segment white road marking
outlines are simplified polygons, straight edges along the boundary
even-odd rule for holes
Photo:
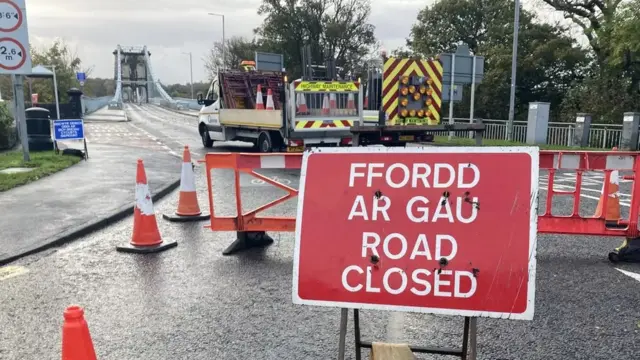
[[[21,266],[7,266],[3,267],[0,267],[0,281],[6,280],[10,278],[18,276],[23,275],[29,272],[30,271],[26,268]]]
[[[584,194],[580,194],[581,197],[599,201],[599,197]],[[560,185],[554,185],[555,190],[564,190],[562,189],[557,189],[560,187],[564,187],[569,189],[567,190],[573,190],[573,187],[571,187]],[[621,206],[630,207],[630,203],[622,201],[618,201]],[[543,190],[548,191],[548,187],[544,186],[539,186],[539,188]]]
[[[390,312],[387,327],[387,342],[392,343],[397,343],[402,341],[403,333],[403,326],[405,315],[401,312]]]
[[[640,274],[635,273],[628,271],[623,270],[618,268],[615,269],[622,273],[640,282]]]

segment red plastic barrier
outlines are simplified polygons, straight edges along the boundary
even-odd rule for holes
[[[616,151],[606,152],[580,151],[540,151],[540,170],[547,170],[549,174],[547,187],[546,206],[544,214],[539,216],[538,225],[538,233],[545,233],[606,236],[623,236],[629,238],[638,237],[638,220],[640,205],[640,200],[637,195],[640,194],[640,182],[635,181],[635,176],[640,170],[639,154],[635,152],[620,152]],[[596,171],[604,173],[604,179],[608,179],[614,170],[632,172],[633,175],[623,177],[624,179],[633,180],[630,205],[629,220],[620,220],[617,224],[621,226],[614,228],[607,226],[604,212],[597,217],[583,217],[578,214],[581,201],[580,192],[584,171]],[[558,191],[553,189],[555,172],[566,170],[576,173],[576,183],[574,191]],[[573,197],[573,211],[571,215],[561,216],[551,214],[553,195],[569,195]],[[609,194],[610,181],[604,181],[602,193]],[[606,209],[610,197],[604,196],[602,208]]]
[[[211,218],[209,228],[214,231],[238,231],[242,232],[255,231],[267,231],[290,232],[295,231],[295,217],[259,217],[258,213],[284,202],[298,195],[298,190],[285,185],[253,171],[255,169],[301,169],[302,154],[282,154],[278,153],[268,154],[222,153],[208,153],[205,158]],[[241,196],[240,177],[241,173],[249,174],[289,193],[269,203],[247,212],[243,212]],[[214,169],[230,169],[234,171],[235,179],[235,191],[237,216],[216,216],[214,211],[213,192],[213,180],[210,172]]]

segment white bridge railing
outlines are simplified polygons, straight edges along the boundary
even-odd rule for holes
[[[620,146],[621,135],[622,131],[622,125],[616,124],[591,124],[589,143],[589,147],[608,149],[615,147]],[[549,122],[547,136],[547,145],[569,146],[578,145],[573,143],[573,137],[575,129],[575,124],[569,123]],[[506,140],[507,128],[507,120],[483,119],[486,129],[483,138],[493,140]],[[526,142],[527,121],[514,121],[513,136],[513,140],[517,142]],[[455,137],[470,137],[470,132],[466,131],[460,131],[455,133]],[[468,123],[470,119],[454,118],[455,123]],[[443,117],[442,122],[445,123],[449,120]]]

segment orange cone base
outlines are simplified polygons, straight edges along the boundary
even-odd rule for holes
[[[170,215],[164,214],[162,215],[165,220],[172,222],[183,222],[200,221],[207,220],[211,219],[209,214],[204,214],[200,213],[192,215],[186,215],[180,214],[176,211],[175,215]]]
[[[250,232],[237,232],[237,239],[229,246],[223,251],[223,255],[230,255],[252,248],[262,248],[270,245],[275,241],[263,231],[252,231]]]
[[[160,244],[152,246],[136,246],[129,244],[122,246],[117,246],[116,249],[118,252],[129,253],[145,254],[152,253],[156,253],[176,247],[179,244],[176,242],[166,242],[166,241]]]

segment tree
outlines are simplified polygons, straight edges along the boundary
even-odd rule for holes
[[[610,65],[619,69],[628,80],[627,93],[631,95],[635,93],[640,95],[640,0],[636,0],[631,2],[624,4],[620,11],[616,14],[611,37],[612,41],[608,44],[611,50],[611,58]]]
[[[320,65],[325,63],[325,51],[336,60],[336,66],[344,68],[345,72],[356,71],[359,66],[375,44],[374,26],[368,23],[371,7],[370,0],[264,0],[258,10],[258,14],[265,17],[263,24],[255,30],[262,48],[284,54],[285,66],[292,77],[299,77],[302,72],[302,49],[305,44],[312,44],[312,63]]]
[[[243,37],[236,36],[229,39],[225,40],[225,69],[237,69],[241,61],[246,60],[251,60],[255,58],[255,52],[261,48],[255,40],[249,40]],[[223,46],[222,42],[216,42],[204,60],[206,69],[209,75],[209,78],[212,79],[219,69],[222,68],[223,60]]]
[[[411,52],[424,56],[434,56],[440,53],[455,51],[457,44],[466,43],[474,54],[485,56],[485,73],[483,81],[477,88],[475,115],[483,118],[506,119],[508,115],[507,99],[509,99],[512,50],[514,1],[509,0],[441,0],[419,12],[417,22],[413,27],[407,44]],[[573,39],[563,35],[564,28],[536,22],[535,15],[522,9],[520,17],[520,28],[516,86],[516,116],[522,117],[526,110],[528,103],[534,101],[546,101],[551,103],[554,117],[558,118],[560,105],[568,88],[585,75],[585,68],[588,62],[586,52],[577,45]],[[458,116],[466,116],[469,89],[464,90],[466,98],[460,106],[456,105]]]
[[[556,10],[561,11],[566,19],[570,19],[573,23],[580,27],[587,38],[596,58],[597,63],[602,71],[604,70],[612,50],[608,43],[612,40],[612,32],[617,10],[623,0],[541,0]]]
[[[0,102],[0,149],[4,149],[11,148],[15,144],[16,140],[16,135],[13,115],[11,113],[9,110],[8,104],[5,100],[4,102]]]
[[[163,85],[163,87],[168,94],[173,98],[184,98],[191,99],[191,88],[190,84],[170,84],[168,85]],[[201,92],[205,94],[207,91],[210,84],[209,82],[194,82],[194,95]]]
[[[592,114],[594,120],[603,123],[620,123],[624,112],[640,110],[640,39],[638,35],[640,31],[640,0],[634,0],[620,6],[612,19],[609,19],[610,30],[608,34],[610,40],[605,43],[600,41],[601,49],[606,48],[607,62],[598,66],[598,71],[593,73],[592,76],[568,91],[561,110],[569,116],[578,112],[586,112]]]
[[[58,84],[59,100],[61,102],[68,101],[67,90],[73,87],[78,87],[76,79],[76,72],[81,70],[81,62],[76,53],[71,51],[66,43],[61,40],[56,40],[49,48],[41,49],[37,49],[32,46],[31,51],[32,62],[34,66],[39,65],[54,65]],[[39,102],[46,103],[51,103],[55,102],[54,89],[52,79],[33,79],[31,85],[32,92],[39,94]],[[30,95],[25,92],[25,100],[29,101]]]
[[[91,97],[100,97],[112,95],[116,92],[115,91],[116,83],[114,79],[92,78],[88,77],[85,82],[83,89],[85,95]]]

